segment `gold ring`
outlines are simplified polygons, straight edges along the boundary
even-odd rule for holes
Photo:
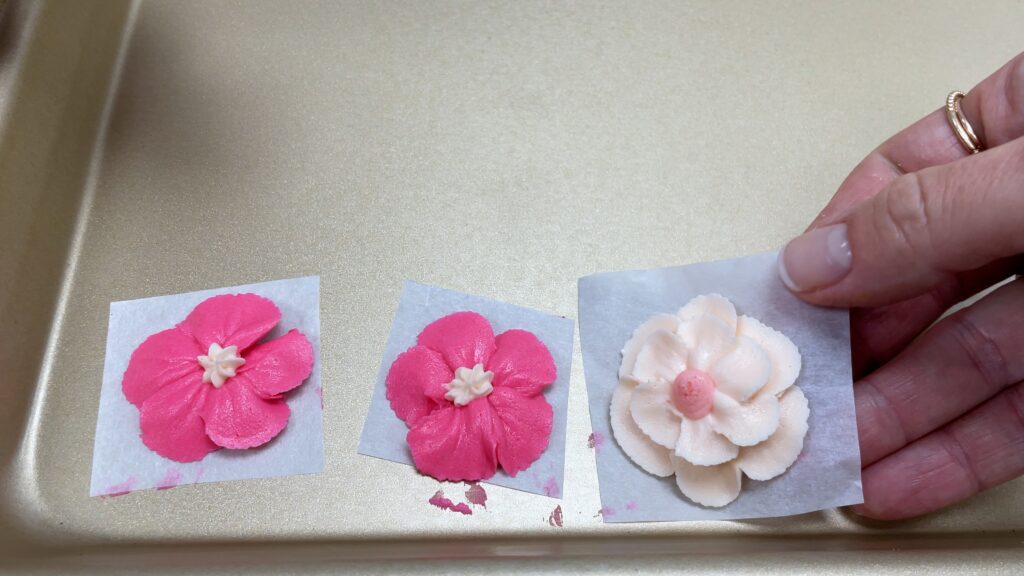
[[[972,154],[980,153],[983,148],[973,128],[966,118],[961,109],[960,102],[965,95],[959,91],[954,91],[949,94],[946,103],[946,117],[954,133],[963,146]]]

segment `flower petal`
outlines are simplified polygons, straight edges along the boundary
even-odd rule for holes
[[[314,360],[312,343],[300,332],[294,329],[279,338],[258,345],[251,349],[245,359],[245,363],[237,371],[235,379],[247,381],[261,396],[268,398],[276,396],[297,387],[310,376]]]
[[[630,402],[630,411],[634,421],[643,433],[656,443],[668,449],[673,449],[678,441],[681,417],[672,409],[670,395],[671,383],[660,380],[640,384],[634,389]]]
[[[624,452],[634,463],[647,472],[657,476],[664,477],[670,476],[674,472],[670,458],[670,450],[654,442],[640,430],[633,419],[630,410],[630,403],[634,387],[629,381],[616,385],[611,402],[610,415],[611,426],[615,439]]]
[[[725,463],[715,466],[700,466],[694,465],[681,458],[673,457],[677,485],[682,493],[688,498],[698,504],[709,507],[720,507],[730,503],[738,497],[741,487],[741,472],[734,461]]]
[[[416,468],[422,473],[443,481],[475,481],[489,478],[495,474],[497,463],[496,446],[490,405],[484,401],[474,401],[463,407],[452,405],[439,409],[420,419],[412,426],[407,436],[407,440]]]
[[[704,314],[681,324],[678,333],[684,345],[689,351],[689,367],[698,369],[707,372],[721,356],[732,350],[736,346],[735,330],[718,317],[710,314]]]
[[[707,417],[713,430],[725,436],[733,443],[739,446],[752,446],[767,439],[779,428],[779,403],[776,397],[771,395],[757,395],[748,402],[741,403],[720,391],[716,391],[713,411]]]
[[[220,448],[207,435],[201,413],[208,392],[212,387],[202,382],[202,373],[198,372],[165,385],[140,405],[140,419],[141,439],[146,446],[161,456],[180,462],[191,462],[200,460],[209,453]]]
[[[769,357],[772,367],[768,381],[762,389],[761,394],[778,395],[794,383],[799,375],[801,368],[801,355],[795,344],[783,334],[748,316],[741,316],[738,322],[738,333],[757,342]]]
[[[460,367],[472,367],[479,363],[486,365],[495,349],[495,340],[492,328],[487,319],[475,312],[458,312],[443,317],[426,326],[418,337],[418,343],[440,353],[448,365],[453,371]]]
[[[553,423],[553,410],[542,394],[527,398],[515,389],[507,387],[495,387],[490,395],[483,401],[489,403],[492,409],[497,441],[497,458],[502,468],[508,475],[513,477],[520,471],[524,470],[540,457],[548,445]]]
[[[242,382],[229,380],[225,385],[209,390],[203,412],[207,435],[217,444],[226,448],[243,449],[259,446],[268,442],[280,433],[286,426],[290,415],[290,410],[286,403],[280,400],[270,400],[260,397],[254,389]]]
[[[737,313],[733,304],[726,298],[718,294],[699,295],[692,299],[682,308],[678,311],[677,316],[684,322],[693,320],[702,315],[712,315],[721,320],[734,331],[737,325]]]
[[[745,401],[751,397],[767,383],[772,371],[772,367],[769,357],[757,342],[745,336],[738,336],[737,341],[737,346],[720,358],[714,365],[711,371],[711,375],[719,389],[737,400]]]
[[[554,382],[557,376],[557,370],[549,349],[533,333],[523,330],[513,329],[498,335],[495,341],[495,349],[485,368],[495,374],[492,383],[495,387],[505,387],[514,388],[528,396],[540,394],[544,388]]]
[[[778,430],[765,441],[754,446],[743,448],[737,460],[738,465],[747,476],[755,480],[768,480],[782,474],[794,463],[801,453],[808,428],[809,409],[807,400],[800,388],[795,386],[789,388],[780,399],[780,422]]]
[[[713,431],[707,418],[693,420],[683,417],[680,429],[679,439],[675,448],[675,455],[695,465],[704,466],[713,466],[736,459],[740,448],[723,436]]]
[[[416,421],[442,406],[452,405],[445,398],[446,390],[444,386],[454,380],[454,373],[447,365],[440,354],[424,346],[414,346],[398,356],[391,366],[386,381],[386,395],[395,414],[411,427]]]
[[[206,353],[191,336],[176,327],[151,335],[133,351],[122,381],[122,389],[128,401],[140,408],[145,401],[164,387],[180,380],[193,373],[199,378],[200,384],[203,371],[197,360],[198,356]]]
[[[622,361],[620,365],[619,378],[631,378],[638,353],[651,334],[657,331],[665,331],[671,333],[675,333],[679,326],[680,320],[674,315],[663,314],[652,317],[637,328],[622,350]]]
[[[660,379],[671,382],[675,379],[677,375],[686,369],[688,354],[686,346],[677,335],[659,329],[651,334],[638,352],[632,374],[632,379],[638,382],[646,382]]]
[[[197,305],[187,317],[178,326],[196,339],[205,353],[212,342],[224,347],[235,345],[239,351],[243,351],[265,335],[280,321],[281,313],[273,302],[258,295],[246,293],[247,294],[228,294],[211,297]]]

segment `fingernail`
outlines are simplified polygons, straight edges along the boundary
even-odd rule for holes
[[[796,292],[803,292],[830,286],[845,277],[850,271],[852,264],[852,253],[847,234],[847,224],[837,224],[810,231],[790,241],[779,256],[779,273],[782,280],[788,288]]]

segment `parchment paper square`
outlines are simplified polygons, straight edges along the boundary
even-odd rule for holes
[[[394,414],[386,397],[385,381],[391,365],[397,356],[415,344],[418,334],[431,322],[451,313],[462,311],[475,311],[490,320],[495,336],[512,328],[524,329],[534,333],[549,349],[557,368],[557,378],[543,393],[553,410],[554,418],[548,449],[529,467],[512,478],[499,468],[495,476],[483,482],[558,498],[562,496],[567,408],[575,322],[569,319],[506,303],[412,282],[406,282],[382,359],[368,415],[365,422],[358,453],[410,465],[412,461],[406,441],[408,427]]]
[[[613,522],[737,519],[791,515],[862,502],[859,449],[852,386],[849,317],[848,311],[814,307],[795,298],[778,280],[776,252],[729,260],[660,269],[597,274],[579,279],[579,311],[580,333],[592,425],[596,438],[602,438],[596,455],[604,521]],[[616,442],[610,428],[609,411],[624,344],[639,325],[655,314],[674,313],[694,296],[717,292],[732,301],[740,314],[750,315],[791,338],[802,354],[802,370],[797,382],[809,400],[810,420],[803,453],[788,471],[775,479],[759,483],[744,477],[742,491],[736,500],[722,508],[707,508],[693,503],[681,495],[673,478],[656,478],[631,462]]]
[[[111,303],[106,352],[94,448],[90,495],[117,495],[147,488],[169,488],[177,485],[314,473],[322,471],[324,462],[320,370],[319,277],[305,277]],[[217,450],[198,462],[180,463],[165,458],[148,449],[140,439],[139,410],[126,399],[121,388],[122,378],[132,353],[149,335],[172,327],[183,320],[196,305],[213,295],[252,293],[271,299],[281,311],[282,319],[265,339],[278,338],[294,327],[303,332],[313,345],[315,361],[310,377],[296,389],[284,394],[291,413],[287,427],[265,446],[245,450]]]

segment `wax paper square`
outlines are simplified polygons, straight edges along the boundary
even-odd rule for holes
[[[409,465],[413,464],[406,440],[408,427],[392,410],[386,395],[385,381],[391,365],[400,353],[415,345],[418,334],[431,322],[454,312],[465,311],[477,312],[489,320],[496,335],[514,328],[524,329],[534,333],[549,349],[557,368],[557,378],[544,392],[545,398],[552,407],[554,418],[548,447],[530,467],[511,477],[499,468],[493,477],[483,482],[558,498],[562,496],[567,407],[575,323],[569,319],[506,303],[413,282],[406,282],[400,300],[378,374],[368,415],[365,422],[358,453]]]
[[[660,269],[597,274],[579,279],[579,311],[580,333],[592,425],[595,437],[603,439],[596,454],[604,521],[609,522],[739,519],[790,515],[863,502],[859,451],[853,395],[848,311],[813,307],[794,297],[779,281],[776,252],[729,260]],[[810,409],[809,429],[801,456],[783,475],[763,483],[744,477],[739,498],[722,508],[708,508],[693,503],[680,494],[673,476],[662,479],[646,472],[631,462],[614,439],[610,424],[610,403],[617,380],[622,348],[638,326],[655,314],[674,313],[694,296],[717,292],[732,301],[740,314],[749,315],[782,332],[797,345],[802,356],[802,371],[796,383],[808,398]]]
[[[161,489],[188,484],[322,472],[324,460],[322,421],[319,298],[319,277],[305,277],[111,303],[110,308],[106,354],[94,448],[90,495],[118,495],[137,490],[153,488]],[[124,397],[121,385],[131,354],[149,335],[172,327],[183,320],[196,305],[213,295],[252,293],[271,299],[281,311],[282,319],[265,339],[278,338],[294,327],[304,333],[314,348],[314,366],[310,376],[302,385],[284,395],[291,412],[288,424],[280,434],[266,445],[245,450],[216,450],[197,462],[181,463],[165,458],[147,448],[140,439],[139,410]]]

